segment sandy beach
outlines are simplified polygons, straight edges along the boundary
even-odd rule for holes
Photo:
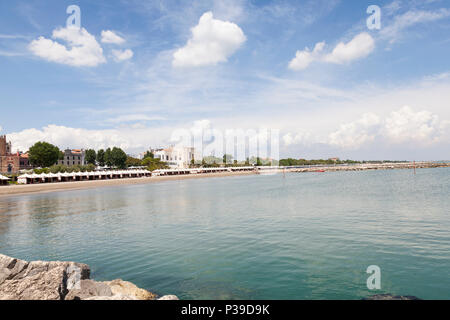
[[[20,185],[0,186],[0,198],[4,197],[31,194],[54,192],[85,189],[107,187],[125,185],[143,184],[160,182],[165,181],[191,179],[223,177],[234,176],[251,175],[256,174],[253,172],[225,172],[221,173],[209,173],[186,175],[160,176],[137,178],[116,179],[110,180],[81,181],[75,182],[66,182],[54,183],[38,184]]]

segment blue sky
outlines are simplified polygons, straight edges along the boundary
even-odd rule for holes
[[[119,145],[131,153],[138,153],[151,146],[169,144],[174,130],[184,128],[194,131],[198,128],[219,130],[268,128],[280,130],[280,156],[315,158],[335,157],[361,159],[450,159],[450,2],[442,0],[414,1],[352,1],[348,0],[278,1],[133,1],[40,1],[0,1],[0,133],[9,135],[15,147],[24,150],[37,140],[46,140],[62,147],[103,147]],[[66,28],[68,5],[78,5],[81,10],[81,30],[74,32]],[[381,29],[369,30],[366,23],[368,5],[378,5],[381,9]]]

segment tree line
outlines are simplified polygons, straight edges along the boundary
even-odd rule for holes
[[[96,150],[92,149],[85,150],[85,158],[86,166],[70,166],[70,167],[58,165],[58,160],[64,160],[64,152],[62,151],[56,146],[47,142],[37,142],[30,148],[28,152],[30,164],[33,166],[43,168],[48,168],[50,172],[62,172],[85,171],[90,171],[94,170],[96,166],[124,169],[131,167],[146,167],[150,170],[153,170],[167,168],[167,166],[158,159],[155,159],[153,154],[151,152],[147,152],[142,160],[127,155],[121,148],[117,147]]]

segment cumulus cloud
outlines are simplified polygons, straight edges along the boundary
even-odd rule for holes
[[[101,42],[104,43],[111,44],[115,44],[119,45],[125,43],[125,39],[121,37],[114,32],[109,30],[103,30],[101,33]]]
[[[113,49],[112,52],[113,57],[116,62],[120,62],[131,59],[134,55],[133,51],[129,49],[123,50],[119,50]]]
[[[346,63],[368,56],[375,48],[375,41],[368,33],[364,32],[355,37],[347,43],[342,42],[337,45],[331,53],[325,56],[325,61],[327,62],[339,64]]]
[[[8,134],[8,137],[12,142],[14,149],[25,151],[35,143],[39,141],[45,141],[54,144],[63,149],[67,147],[74,148],[96,148],[94,149],[104,148],[112,146],[118,146],[125,149],[133,147],[133,144],[118,131],[113,129],[109,130],[92,130],[77,128],[72,128],[64,126],[49,125],[41,129],[37,129],[33,128],[14,133]]]
[[[291,61],[289,65],[289,68],[293,70],[303,70],[307,68],[312,62],[316,61],[320,61],[322,58],[322,52],[324,48],[325,44],[325,42],[319,42],[321,43],[317,43],[312,52],[309,48],[305,48],[305,50],[296,52],[296,57],[292,60]]]
[[[106,60],[103,54],[103,50],[94,36],[90,34],[85,28],[66,27],[68,28],[60,28],[53,31],[52,38],[62,40],[66,42],[67,46],[53,40],[41,36],[37,40],[33,40],[28,47],[31,52],[35,55],[49,61],[72,66],[79,67],[84,66],[93,67],[106,62]]]
[[[354,37],[353,39],[346,43],[342,42],[337,45],[330,53],[324,53],[325,42],[321,42],[317,43],[312,51],[308,48],[305,48],[305,50],[296,52],[296,57],[290,61],[289,68],[296,71],[305,69],[312,63],[316,61],[338,64],[348,63],[368,56],[375,48],[375,40],[367,32],[362,32]]]
[[[343,148],[356,149],[362,146],[362,145],[373,141],[378,133],[381,120],[377,115],[369,113],[363,115],[361,119],[341,125],[339,129],[329,135],[329,144]]]
[[[307,133],[304,132],[300,133],[288,133],[283,136],[282,139],[285,146],[288,146],[302,144],[306,145],[311,143],[311,137],[310,133]]]
[[[194,67],[212,65],[222,62],[226,62],[228,58],[240,48],[242,44],[246,41],[246,37],[240,27],[234,23],[220,20],[214,18],[212,12],[206,12],[201,17],[197,26],[191,29],[192,35],[185,46],[179,49],[174,53],[172,63],[174,67]]]
[[[428,111],[414,111],[410,106],[406,106],[396,111],[391,112],[388,116],[382,118],[374,114],[365,114],[361,119],[341,125],[339,129],[329,135],[328,144],[347,149],[356,149],[377,139],[381,141],[385,144],[395,145],[409,143],[414,143],[417,145],[426,146],[441,142],[448,138],[449,121],[440,120],[438,116]]]
[[[428,111],[423,111],[415,112],[412,108],[405,106],[399,110],[391,113],[390,116],[386,118],[382,132],[388,139],[390,141],[394,143],[415,142],[425,144],[431,144],[443,139],[447,124],[441,121],[438,116]]]

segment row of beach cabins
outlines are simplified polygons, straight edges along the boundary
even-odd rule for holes
[[[87,172],[58,173],[26,174],[18,176],[17,180],[18,184],[34,184],[47,183],[70,182],[82,181],[105,180],[131,178],[139,178],[155,176],[164,176],[183,175],[209,173],[231,172],[246,171],[253,171],[255,167],[247,167],[219,168],[178,169],[166,169],[156,170],[152,172],[144,169],[132,170],[99,171]],[[0,185],[8,185],[10,178],[5,177],[0,175]]]

